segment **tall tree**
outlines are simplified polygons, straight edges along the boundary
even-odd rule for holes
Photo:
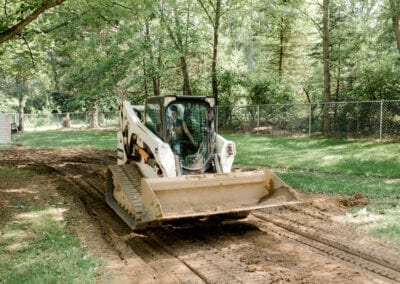
[[[397,45],[397,48],[400,54],[400,3],[396,0],[390,0],[390,6],[392,14],[392,22],[393,30],[394,32]]]
[[[151,34],[150,30],[151,22],[146,18],[144,23],[145,31],[145,38],[144,42],[145,48],[144,52],[148,53],[149,57],[148,64],[146,64],[146,60],[143,58],[143,69],[145,73],[145,81],[148,76],[151,78],[153,89],[153,95],[158,97],[161,93],[161,78],[160,73],[162,61],[161,54],[162,38],[155,39],[158,43],[158,48],[155,48],[155,46],[152,42]],[[145,83],[145,89],[147,89],[147,85]]]
[[[330,65],[329,58],[330,53],[329,44],[329,4],[330,6],[329,0],[323,0],[323,30],[322,28],[323,38],[322,42],[323,48],[323,75],[324,81],[323,102],[325,103],[323,128],[325,134],[329,134],[331,130],[331,122],[328,105],[331,101],[330,84],[330,68],[329,63]]]
[[[166,5],[161,7],[162,10],[160,11],[161,21],[163,25],[166,29],[167,33],[172,41],[174,46],[179,53],[179,64],[181,71],[183,79],[182,90],[183,94],[191,96],[192,94],[192,88],[191,88],[187,57],[189,50],[189,32],[192,25],[191,21],[192,15],[191,17],[192,9],[191,0],[186,1],[186,5],[180,5],[179,0],[170,1],[169,6]],[[184,7],[180,9],[181,6],[185,6]]]
[[[279,80],[281,80],[283,76],[284,70],[284,62],[285,58],[289,57],[289,49],[288,45],[290,45],[291,37],[292,30],[294,29],[294,24],[296,20],[297,12],[301,4],[296,0],[284,0],[276,7],[277,11],[276,13],[278,17],[277,23],[278,29],[279,42],[278,61],[278,72]]]
[[[219,35],[219,31],[222,12],[221,7],[221,0],[208,1],[209,4],[207,8],[204,0],[198,0],[210,23],[212,27],[213,31],[213,52],[212,56],[211,75],[212,94],[218,102],[218,80],[217,67],[218,53]]]
[[[256,98],[271,103],[303,100],[329,102],[334,100],[359,99],[397,98],[399,43],[398,37],[399,13],[399,0],[370,0],[366,1],[348,0],[310,0],[253,1],[235,0],[226,1],[218,0],[120,0],[116,1],[70,0],[50,12],[37,18],[18,31],[14,37],[1,45],[0,54],[5,81],[17,85],[16,79],[19,55],[24,53],[24,64],[34,71],[19,76],[18,82],[24,82],[29,86],[40,76],[47,76],[42,87],[52,86],[47,93],[53,93],[61,111],[103,111],[116,104],[116,100],[123,97],[139,103],[148,95],[166,93],[204,94],[211,93],[221,102],[232,103],[242,100],[249,102]],[[0,32],[5,35],[45,3],[56,4],[57,0],[2,1],[0,12]],[[323,130],[328,134],[333,123],[327,105]],[[47,68],[42,65],[41,58],[47,58]],[[0,98],[8,98],[2,88]],[[307,96],[299,96],[303,87]],[[6,59],[10,53],[15,55],[12,60]],[[27,112],[31,100],[27,99]],[[15,108],[18,102],[14,96]]]

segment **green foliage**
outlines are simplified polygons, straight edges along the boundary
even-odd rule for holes
[[[360,80],[354,85],[351,91],[349,91],[349,96],[355,100],[398,100],[400,92],[400,78],[399,73],[400,69],[398,68],[385,65],[367,67],[364,71],[363,69]]]
[[[79,109],[77,108],[73,109],[70,102],[74,99],[73,95],[72,95],[68,93],[56,92],[52,92],[50,95],[52,99],[58,107],[58,108],[61,113],[65,113],[69,112],[78,111]]]
[[[185,56],[192,92],[196,95],[211,95],[211,65],[213,38],[212,21],[198,1],[175,0],[161,1],[137,1],[123,0],[116,2],[70,0],[48,11],[25,28],[23,34],[3,44],[0,49],[1,71],[0,85],[8,85],[0,90],[1,103],[6,109],[16,108],[16,91],[19,87],[16,79],[29,85],[30,92],[19,92],[26,100],[26,112],[67,111],[90,111],[95,101],[102,110],[116,109],[118,100],[127,98],[138,103],[143,103],[144,99],[155,94],[182,94],[182,74],[181,57]],[[320,26],[322,12],[317,4],[297,0],[283,1],[255,1],[251,3],[241,0],[222,2],[222,16],[220,20],[217,68],[221,104],[249,103],[263,104],[313,101],[321,101],[322,87],[321,43]],[[330,12],[330,58],[332,99],[339,101],[350,100],[399,99],[398,62],[399,54],[397,50],[391,21],[392,13],[389,1],[341,1],[331,1]],[[0,31],[13,25],[25,17],[45,1],[38,0],[22,1],[6,1],[1,10]],[[205,2],[206,9],[212,12],[211,2]],[[54,94],[47,99],[48,94]]]
[[[251,89],[249,95],[249,99],[251,103],[255,105],[270,104],[286,104],[291,102],[293,97],[289,94],[291,93],[286,89],[281,90],[279,85],[274,81],[270,79],[258,79],[253,83],[251,85]]]
[[[254,83],[251,89],[249,98],[252,104],[270,104],[274,103],[275,99],[277,96],[277,86],[272,82],[268,80],[264,80],[266,81],[261,81]]]
[[[239,73],[232,71],[227,70],[219,73],[218,79],[219,81],[219,100],[218,104],[226,106],[229,105],[234,105],[243,97],[246,90],[249,86],[249,80],[245,73]]]

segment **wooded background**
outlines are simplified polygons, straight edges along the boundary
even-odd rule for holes
[[[24,113],[43,113],[92,111],[95,118],[98,111],[116,111],[120,99],[128,99],[135,103],[142,103],[146,97],[166,94],[211,95],[217,97],[219,105],[303,103],[322,103],[363,100],[400,100],[400,0],[335,0],[229,0],[122,0],[108,1],[86,0],[0,0],[0,112],[18,111],[22,130]],[[322,124],[324,133],[330,133],[332,116],[327,107]],[[395,121],[400,121],[399,109],[395,108],[392,116]]]

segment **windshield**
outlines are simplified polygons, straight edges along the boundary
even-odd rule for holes
[[[200,102],[183,102],[178,103],[171,103],[167,109],[167,141],[170,145],[173,152],[179,156],[183,168],[190,170],[199,170],[206,164],[210,157],[210,138],[211,132],[209,120],[210,109],[207,103]]]

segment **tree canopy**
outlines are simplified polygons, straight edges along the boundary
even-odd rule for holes
[[[148,96],[168,94],[211,95],[218,97],[219,104],[249,103],[255,104],[295,102],[320,102],[357,100],[400,99],[400,27],[400,0],[370,0],[366,1],[344,0],[282,0],[230,0],[126,0],[106,1],[84,0],[2,0],[0,7],[0,110],[6,112],[14,110],[29,112],[65,112],[99,110],[116,110],[118,100],[127,98],[139,104]]]

